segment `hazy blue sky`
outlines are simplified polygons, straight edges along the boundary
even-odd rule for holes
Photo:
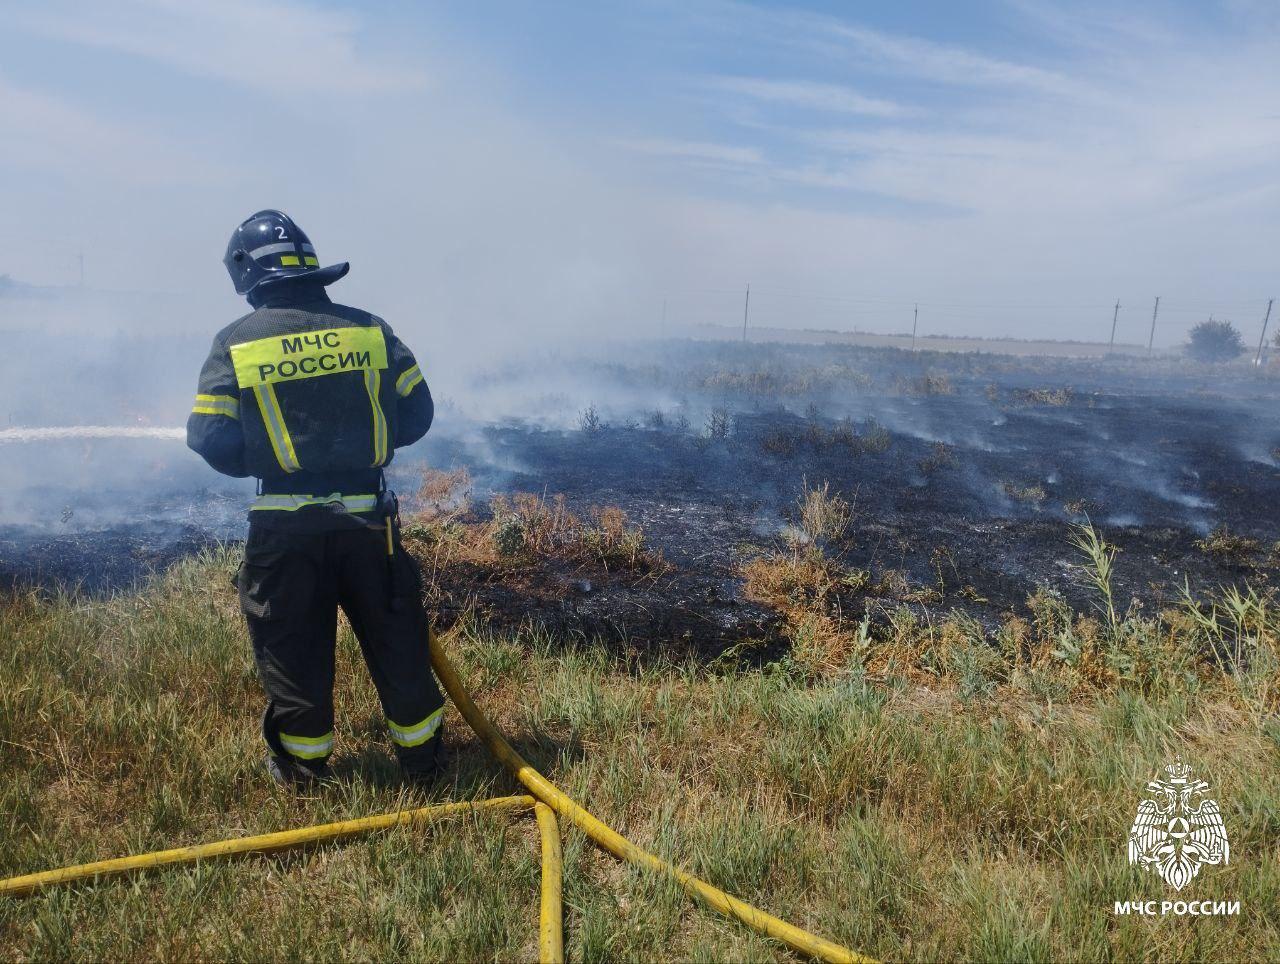
[[[259,206],[281,206],[300,220],[327,260],[351,259],[354,272],[334,294],[383,312],[398,326],[440,338],[657,325],[665,298],[670,322],[736,320],[747,281],[759,324],[902,330],[919,300],[924,331],[1106,338],[1114,299],[1122,299],[1121,338],[1144,341],[1153,295],[1162,295],[1165,342],[1213,311],[1255,336],[1266,299],[1280,287],[1280,5],[1273,2],[784,4],[713,2],[342,3],[269,0],[69,2],[4,3],[0,66],[0,272],[41,284],[73,282],[82,247],[91,286],[191,292],[193,313],[175,324],[209,326],[239,310],[218,262],[231,227]]]

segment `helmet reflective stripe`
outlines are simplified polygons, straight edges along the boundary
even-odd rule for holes
[[[297,471],[301,468],[272,383],[254,386],[253,390],[274,452],[281,467],[287,472]]]
[[[333,733],[331,732],[319,737],[308,737],[298,736],[282,733],[278,734],[281,745],[292,755],[300,759],[309,760],[325,757],[331,752],[333,744]]]
[[[340,505],[349,512],[357,513],[375,510],[377,503],[377,494],[344,495],[336,492],[325,496],[318,496],[306,494],[265,494],[257,497],[251,506],[251,511],[294,511],[312,505]]]
[[[393,741],[399,745],[406,748],[419,746],[435,735],[439,728],[442,721],[443,707],[430,715],[419,723],[405,727],[397,724],[388,718],[387,723]]]
[[[295,266],[295,267],[300,265],[300,260],[299,256],[290,254],[292,255],[282,255],[280,258],[281,267]]]
[[[296,253],[296,248],[294,244],[290,242],[283,242],[264,245],[248,252],[249,256],[256,260],[260,260],[266,256],[283,252],[292,253]]]
[[[315,254],[317,253],[313,245],[309,243],[304,242],[301,246],[304,253]]]

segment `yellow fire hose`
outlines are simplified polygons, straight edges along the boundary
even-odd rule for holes
[[[450,815],[491,810],[529,809],[536,804],[530,796],[510,796],[478,801],[451,803],[314,826],[100,861],[0,880],[0,895],[22,896],[48,886],[219,857],[253,853],[268,853],[319,842],[336,840],[395,827],[423,824]]]
[[[562,864],[561,841],[558,824],[554,812],[539,800],[533,806],[541,838],[542,850],[540,920],[540,961],[544,964],[564,964],[562,917]]]
[[[444,804],[321,825],[89,863],[0,880],[0,896],[21,896],[52,885],[240,854],[265,853],[397,827],[422,824],[447,816],[477,811],[534,809],[542,842],[541,908],[539,945],[541,961],[551,964],[564,962],[561,899],[562,859],[559,832],[553,810],[573,822],[593,841],[620,858],[672,878],[686,890],[725,915],[734,917],[758,932],[784,942],[797,951],[830,962],[869,962],[873,960],[765,913],[640,848],[591,815],[539,773],[520,756],[473,703],[432,632],[430,639],[431,660],[439,679],[461,714],[492,752],[533,795]]]
[[[620,858],[670,877],[692,895],[700,897],[721,913],[738,919],[756,931],[782,941],[799,952],[830,962],[869,962],[873,960],[770,915],[726,893],[634,844],[582,808],[527,763],[510,745],[472,701],[432,632],[430,638],[432,664],[442,685],[467,723],[484,741],[490,750],[537,799],[573,822],[596,843]]]

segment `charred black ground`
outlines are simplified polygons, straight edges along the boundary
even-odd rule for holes
[[[670,565],[661,575],[554,568],[518,583],[477,580],[462,572],[440,575],[442,618],[477,604],[500,622],[534,620],[564,631],[654,643],[683,639],[701,652],[777,636],[779,615],[742,597],[740,569],[754,555],[784,549],[803,487],[825,484],[855,507],[851,526],[827,551],[870,579],[847,603],[876,620],[887,607],[906,604],[934,614],[961,609],[991,626],[1040,586],[1052,586],[1080,608],[1089,606],[1069,540],[1072,524],[1088,518],[1116,545],[1119,600],[1156,608],[1181,593],[1246,581],[1260,587],[1275,581],[1276,565],[1280,380],[1245,366],[1207,369],[1171,361],[1038,359],[829,346],[683,342],[625,346],[625,364],[566,354],[491,373],[471,387],[494,415],[484,418],[443,400],[438,425],[422,452],[433,467],[469,469],[480,509],[491,492],[563,493],[574,511],[618,505]],[[0,529],[0,577],[10,584],[75,582],[95,592],[109,589],[210,540],[235,537],[226,490],[205,488],[194,498],[133,499],[119,524],[76,527],[74,494],[64,492],[49,503],[54,525],[11,524]],[[421,464],[402,456],[393,483],[404,493],[414,488]]]

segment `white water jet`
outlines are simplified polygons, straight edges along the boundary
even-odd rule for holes
[[[128,438],[147,438],[169,440],[185,440],[185,429],[178,427],[102,426],[64,426],[60,427],[19,427],[0,429],[0,443],[17,443],[63,439]]]

